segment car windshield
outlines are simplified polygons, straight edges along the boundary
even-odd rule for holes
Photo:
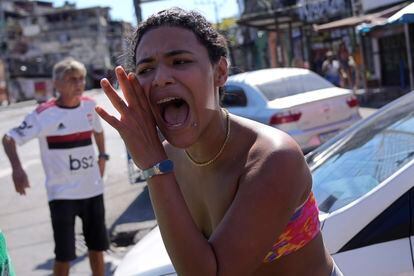
[[[287,97],[306,92],[322,89],[333,87],[333,84],[332,84],[320,76],[310,71],[305,72],[307,73],[302,74],[292,75],[271,80],[267,82],[257,85],[257,87],[265,96],[269,101],[279,98]]]
[[[409,100],[383,113],[374,120],[340,139],[327,148],[319,152],[312,153],[307,159],[312,172],[313,180],[313,190],[321,211],[326,213],[334,211],[350,203],[364,195],[389,177],[399,169],[414,158],[414,100]]]

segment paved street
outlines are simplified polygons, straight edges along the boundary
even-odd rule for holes
[[[18,149],[23,164],[28,174],[31,187],[26,196],[21,196],[16,193],[12,183],[10,166],[2,148],[0,156],[0,228],[4,231],[17,275],[50,275],[52,271],[54,245],[46,193],[44,186],[44,176],[39,157],[38,141],[34,140]],[[154,219],[148,195],[145,189],[145,183],[130,185],[128,179],[125,147],[117,132],[103,121],[105,131],[107,152],[111,155],[111,159],[107,164],[105,184],[106,221],[111,232],[117,224],[150,220]],[[34,101],[0,109],[0,131],[1,136],[10,128],[19,124],[25,114],[35,107]],[[77,221],[77,253],[79,257],[73,263],[71,275],[90,275],[90,272],[86,249],[81,234],[80,221]],[[125,248],[112,246],[111,250],[105,255],[108,276],[125,253]],[[100,106],[109,107],[108,102],[103,95],[95,91],[87,93],[95,98]]]
[[[50,275],[52,271],[54,245],[44,184],[44,176],[40,161],[37,139],[19,148],[19,152],[22,162],[28,173],[31,187],[26,196],[20,196],[14,190],[11,178],[11,169],[5,154],[0,154],[0,227],[6,235],[10,252],[16,271],[17,275]],[[132,225],[127,223],[152,222],[154,218],[147,191],[144,183],[131,185],[128,181],[125,147],[118,134],[110,126],[103,122],[105,128],[107,151],[111,155],[111,159],[107,166],[105,181],[105,199],[107,214],[107,225],[111,233],[117,225]],[[18,103],[8,108],[0,107],[0,135],[10,128],[19,124],[25,114],[35,107],[35,102]],[[80,222],[76,230],[77,236],[77,253],[79,257],[73,263],[71,270],[71,275],[90,275],[87,251],[81,235]],[[113,270],[128,248],[113,245],[110,251],[106,253],[105,260],[109,276]],[[100,105],[109,108],[109,103],[104,96],[97,90],[86,93],[95,98]],[[374,112],[376,109],[361,108],[361,115],[365,117]]]

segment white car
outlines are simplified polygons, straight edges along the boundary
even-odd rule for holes
[[[391,275],[414,275],[414,91],[382,108],[377,112],[348,129],[306,156],[313,178],[313,191],[318,202],[320,211],[321,226],[326,246],[345,275],[359,276],[366,275],[386,276]]]
[[[226,83],[225,90],[222,100],[222,106],[228,109],[231,113],[279,128],[292,136],[299,144],[305,153],[315,148],[342,130],[360,119],[358,100],[349,89],[338,88],[317,74],[309,70],[300,68],[272,68],[243,73],[231,76]]]
[[[319,204],[321,225],[326,247],[342,271],[344,275],[359,276],[373,275],[378,276],[405,275],[414,275],[414,111],[414,92],[412,92],[382,108],[369,117],[357,123],[310,153],[306,157],[313,175],[313,191]],[[158,228],[155,228],[131,249],[117,269],[115,275],[176,275],[165,249]]]

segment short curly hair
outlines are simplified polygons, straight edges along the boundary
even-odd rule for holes
[[[71,71],[78,71],[85,76],[86,76],[87,72],[85,65],[79,61],[78,61],[71,57],[67,57],[54,65],[52,73],[52,78],[54,81],[57,80],[61,80],[64,78],[65,74]]]
[[[131,71],[134,71],[136,64],[136,50],[143,36],[149,31],[158,27],[164,26],[179,27],[192,31],[196,36],[199,42],[206,47],[211,64],[216,64],[220,59],[221,57],[228,58],[228,52],[226,39],[214,28],[212,24],[207,21],[206,18],[196,11],[187,11],[177,7],[166,9],[154,14],[140,24],[134,34],[131,41],[128,53],[126,68]]]

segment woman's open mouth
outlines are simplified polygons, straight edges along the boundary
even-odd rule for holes
[[[160,113],[163,120],[167,126],[174,127],[178,127],[183,125],[186,121],[189,115],[189,106],[187,102],[183,99],[178,97],[168,97],[157,101],[157,105],[159,106]]]

